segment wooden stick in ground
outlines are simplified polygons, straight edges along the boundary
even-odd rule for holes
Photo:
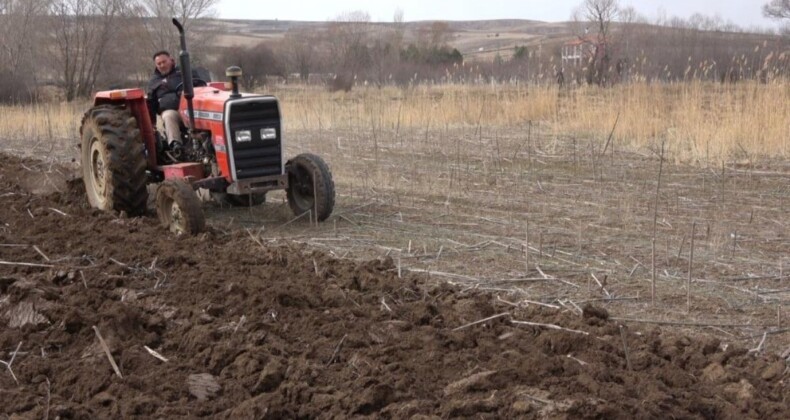
[[[694,239],[696,222],[692,222],[692,227],[690,243],[690,254],[688,270],[687,289],[687,312],[690,312],[690,294],[692,274],[693,261],[694,253]]]
[[[109,348],[99,331],[98,327],[94,325],[92,328],[95,332],[96,335],[100,342],[100,344],[104,351],[114,371],[119,378],[124,379],[113,357],[112,356]]]

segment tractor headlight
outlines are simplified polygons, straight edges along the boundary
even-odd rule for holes
[[[235,135],[236,141],[240,143],[245,142],[250,142],[252,139],[250,130],[239,130],[234,133],[236,134]]]
[[[275,128],[264,128],[260,130],[261,139],[264,140],[272,140],[276,139],[277,135],[276,130]]]

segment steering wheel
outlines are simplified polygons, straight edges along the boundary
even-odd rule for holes
[[[208,86],[208,84],[205,80],[198,78],[194,78],[192,79],[193,85],[193,87],[204,87]],[[183,82],[178,85],[177,84],[176,91],[180,94],[183,90]]]

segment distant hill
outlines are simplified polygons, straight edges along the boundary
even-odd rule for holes
[[[449,44],[460,51],[466,58],[491,59],[497,51],[512,51],[518,45],[532,46],[548,42],[557,42],[573,38],[572,25],[568,22],[551,23],[531,20],[510,20],[454,21],[447,21],[450,33]],[[323,30],[328,29],[332,22],[289,21],[283,20],[209,20],[198,30],[214,34],[214,46],[250,46],[263,41],[271,41],[283,38],[288,31]],[[420,31],[428,28],[434,21],[403,22],[406,42],[416,39]],[[394,23],[369,23],[371,29],[394,27]]]
[[[572,22],[546,22],[531,20],[504,19],[500,20],[460,21],[442,21],[448,25],[448,44],[461,52],[465,59],[489,61],[498,53],[507,58],[516,46],[526,46],[530,48],[540,46],[545,50],[557,47],[566,41],[578,37],[578,27]],[[212,47],[249,46],[265,41],[274,41],[283,38],[288,31],[322,31],[328,29],[333,22],[288,21],[284,20],[209,20],[197,30],[214,34]],[[655,39],[656,44],[665,44],[670,48],[690,32],[701,34],[698,38],[706,38],[706,43],[740,45],[769,41],[787,44],[788,39],[777,36],[740,32],[709,31],[703,32],[687,28],[674,28],[643,24],[632,24],[630,32],[648,33],[650,37]],[[426,30],[437,21],[403,22],[404,38],[407,43],[416,40],[421,31]],[[394,28],[395,23],[368,23],[371,31],[386,28]],[[680,37],[678,33],[687,34]]]

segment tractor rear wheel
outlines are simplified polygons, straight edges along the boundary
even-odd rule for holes
[[[310,211],[315,219],[322,222],[327,219],[333,210],[335,199],[335,188],[331,173],[326,163],[319,157],[313,154],[305,153],[297,156],[288,162],[287,166],[289,175],[288,182],[288,188],[286,193],[288,202],[294,214],[298,216]]]
[[[146,213],[147,193],[146,184],[147,180],[146,171],[147,164],[144,145],[136,120],[127,109],[108,105],[101,105],[91,109],[84,115],[80,129],[81,139],[81,162],[84,182],[89,203],[93,207],[108,211],[123,211],[132,216],[142,215]]]
[[[172,179],[165,181],[158,186],[156,197],[156,207],[157,215],[162,225],[166,227],[172,232],[178,234],[196,234],[202,232],[205,228],[205,218],[201,206],[201,202],[189,184],[182,180]]]

